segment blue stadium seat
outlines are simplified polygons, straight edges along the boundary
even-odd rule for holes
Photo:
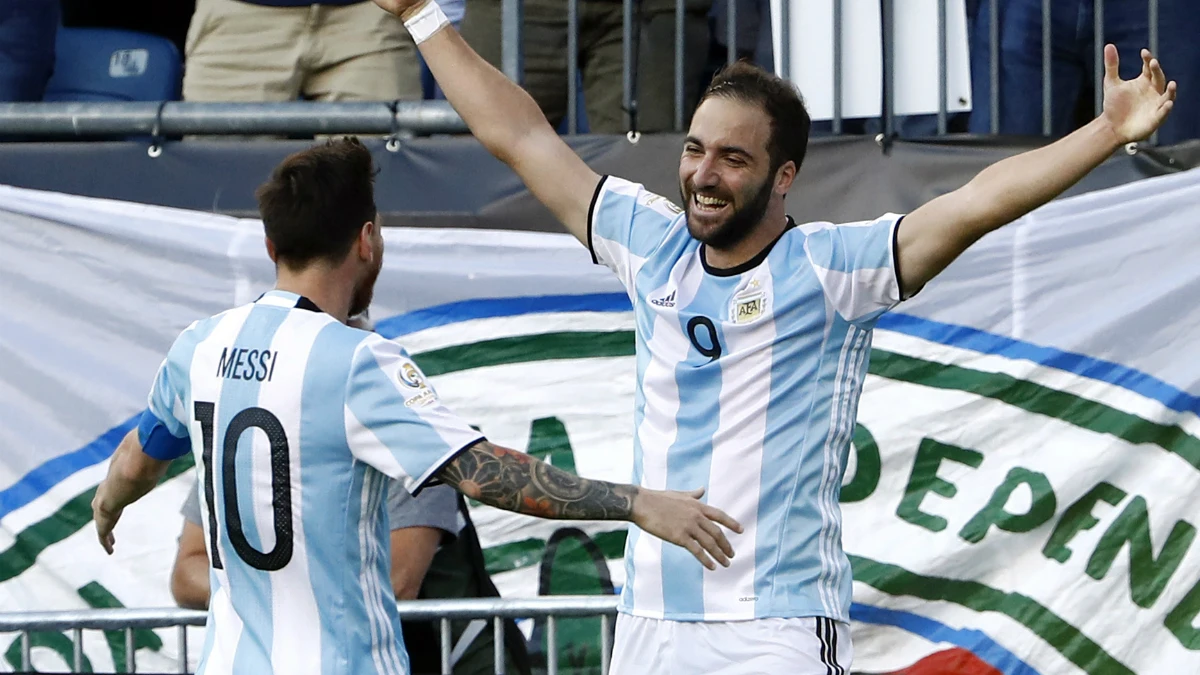
[[[55,69],[48,84],[44,101],[148,101],[179,100],[181,92],[182,64],[177,47],[167,38],[131,31],[111,29],[61,27],[57,35]]]

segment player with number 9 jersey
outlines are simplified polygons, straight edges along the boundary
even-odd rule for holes
[[[590,245],[595,261],[612,269],[623,282],[633,302],[637,328],[637,375],[633,483],[652,489],[703,483],[711,503],[718,503],[746,526],[732,566],[709,572],[632,528],[627,542],[622,611],[634,616],[681,621],[736,621],[767,618],[820,617],[848,623],[852,572],[842,548],[838,497],[875,320],[900,301],[893,242],[900,216],[892,215],[861,223],[788,225],[778,240],[739,267],[718,269],[708,265],[703,244],[689,234],[684,211],[637,184],[607,176],[598,184],[589,221]]]

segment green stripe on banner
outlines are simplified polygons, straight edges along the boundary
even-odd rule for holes
[[[869,372],[880,377],[941,389],[965,391],[992,399],[1032,413],[1054,418],[1096,433],[1110,435],[1132,444],[1154,444],[1180,457],[1200,471],[1200,441],[1178,426],[1156,423],[1098,402],[1004,374],[985,372],[928,361],[874,348],[870,359]]]
[[[977,582],[919,575],[897,566],[849,554],[855,579],[889,595],[915,597],[923,600],[948,602],[979,612],[997,612],[1009,617],[1028,629],[1074,664],[1090,675],[1135,675],[1133,671],[1104,650],[1100,645],[1086,636],[1077,628],[1035,600],[1025,595],[998,590]]]
[[[602,332],[585,332],[580,331],[542,334],[503,338],[443,348],[414,355],[413,359],[428,377],[483,367],[548,360],[630,356],[634,354],[634,333],[630,331]]]
[[[92,487],[69,501],[57,511],[46,518],[27,527],[18,534],[14,543],[0,554],[0,582],[8,581],[32,567],[37,558],[45,549],[70,537],[92,521],[91,503],[97,487]],[[187,454],[169,465],[163,481],[172,479],[192,468],[194,464],[193,455]]]

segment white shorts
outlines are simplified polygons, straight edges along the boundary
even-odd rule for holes
[[[822,617],[774,618],[729,622],[688,622],[652,619],[622,613],[618,615],[610,675],[847,675],[853,654],[849,625]]]

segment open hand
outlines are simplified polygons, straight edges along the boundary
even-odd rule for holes
[[[1177,86],[1174,81],[1168,82],[1158,61],[1148,50],[1141,50],[1143,65],[1142,74],[1131,80],[1125,81],[1120,79],[1118,68],[1119,60],[1116,47],[1109,43],[1104,50],[1105,68],[1103,117],[1108,120],[1121,143],[1127,143],[1147,138],[1164,123],[1173,106]]]
[[[644,531],[688,550],[709,570],[716,569],[713,558],[723,566],[728,567],[734,552],[719,524],[741,534],[743,528],[739,523],[723,511],[698,500],[705,493],[702,488],[688,492],[639,489],[633,504],[633,522]]]
[[[410,13],[414,11],[424,4],[427,0],[373,0],[377,5],[386,11],[394,15],[403,19]]]

